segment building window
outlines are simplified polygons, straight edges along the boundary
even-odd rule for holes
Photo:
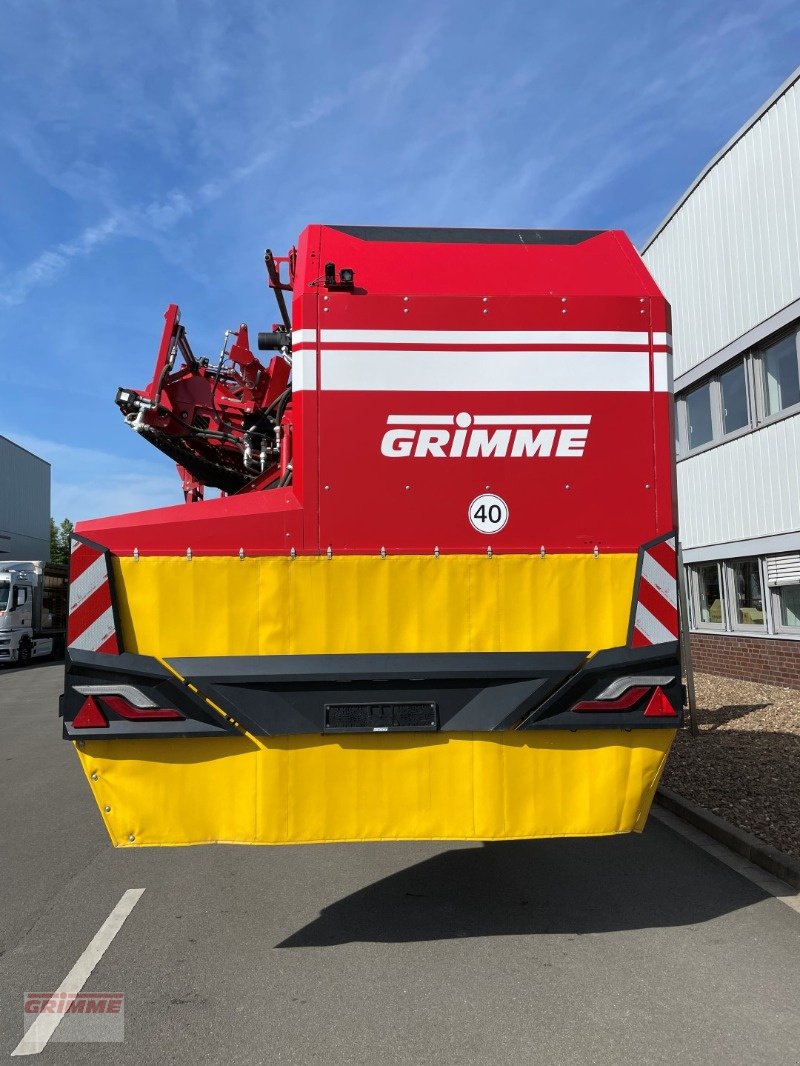
[[[800,585],[780,587],[776,590],[777,608],[777,614],[780,628],[800,631]]]
[[[736,627],[755,627],[763,629],[765,623],[764,602],[759,560],[755,558],[737,560],[730,564],[730,574],[732,589],[733,619]]]
[[[791,333],[760,352],[764,411],[765,416],[774,415],[800,402],[800,375],[798,366],[797,333]]]
[[[741,360],[719,375],[722,429],[725,435],[745,427],[750,422],[748,406],[746,376],[744,360]]]
[[[719,563],[698,565],[695,570],[696,580],[696,605],[695,616],[699,626],[723,626],[724,618]]]
[[[712,441],[714,435],[713,430],[711,403],[711,383],[707,382],[686,395],[685,402],[688,442],[688,449],[692,450]]]

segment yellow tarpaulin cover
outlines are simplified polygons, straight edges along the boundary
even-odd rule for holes
[[[475,733],[365,734],[346,736],[188,738],[78,742],[78,753],[114,843],[121,846],[190,844],[211,842],[266,843],[420,839],[498,839],[611,834],[643,829],[674,729]],[[334,653],[597,650],[625,644],[636,560],[635,555],[536,556],[349,557],[253,558],[151,558],[115,560],[114,573],[126,650],[156,657]]]

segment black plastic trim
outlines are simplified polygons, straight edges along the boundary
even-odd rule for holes
[[[682,682],[678,641],[639,648],[621,647],[599,651],[580,671],[575,674],[555,693],[537,706],[519,726],[520,730],[541,729],[586,729],[677,728],[682,722],[683,709]],[[644,717],[643,712],[647,703],[647,696],[635,707],[627,711],[607,712],[576,712],[571,709],[579,701],[593,698],[614,679],[625,675],[648,676],[669,676],[673,679],[663,690],[675,712],[675,717]]]
[[[238,729],[224,718],[154,658],[128,653],[110,655],[68,648],[66,655],[65,690],[60,698],[59,713],[63,720],[63,737],[70,740],[123,739],[241,735]],[[100,685],[106,683],[111,686],[125,684],[134,686],[159,705],[173,708],[184,715],[184,720],[133,721],[119,717],[100,699],[103,712],[109,721],[108,727],[92,728],[74,728],[72,723],[87,697],[75,691],[75,685]]]
[[[439,728],[443,731],[491,731],[512,728],[560,686],[587,659],[587,652],[557,653],[486,653],[286,656],[187,658],[169,659],[170,666],[230,716],[256,735],[283,735],[325,732],[325,705],[350,704],[434,703],[438,709]]]
[[[331,225],[327,227],[365,241],[474,244],[491,245],[576,245],[608,231],[600,230],[495,229],[478,228],[394,227]]]

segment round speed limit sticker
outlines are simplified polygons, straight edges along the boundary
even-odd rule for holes
[[[485,534],[493,534],[502,530],[508,521],[509,513],[508,507],[504,500],[493,494],[482,494],[474,499],[467,510],[470,523],[478,532]]]

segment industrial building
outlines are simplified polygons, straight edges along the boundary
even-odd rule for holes
[[[31,560],[48,560],[50,556],[50,503],[51,475],[50,464],[5,437],[0,436],[0,559]]]
[[[712,673],[800,687],[800,209],[800,67],[707,165],[645,245],[642,256],[672,305],[680,523],[695,668]]]

